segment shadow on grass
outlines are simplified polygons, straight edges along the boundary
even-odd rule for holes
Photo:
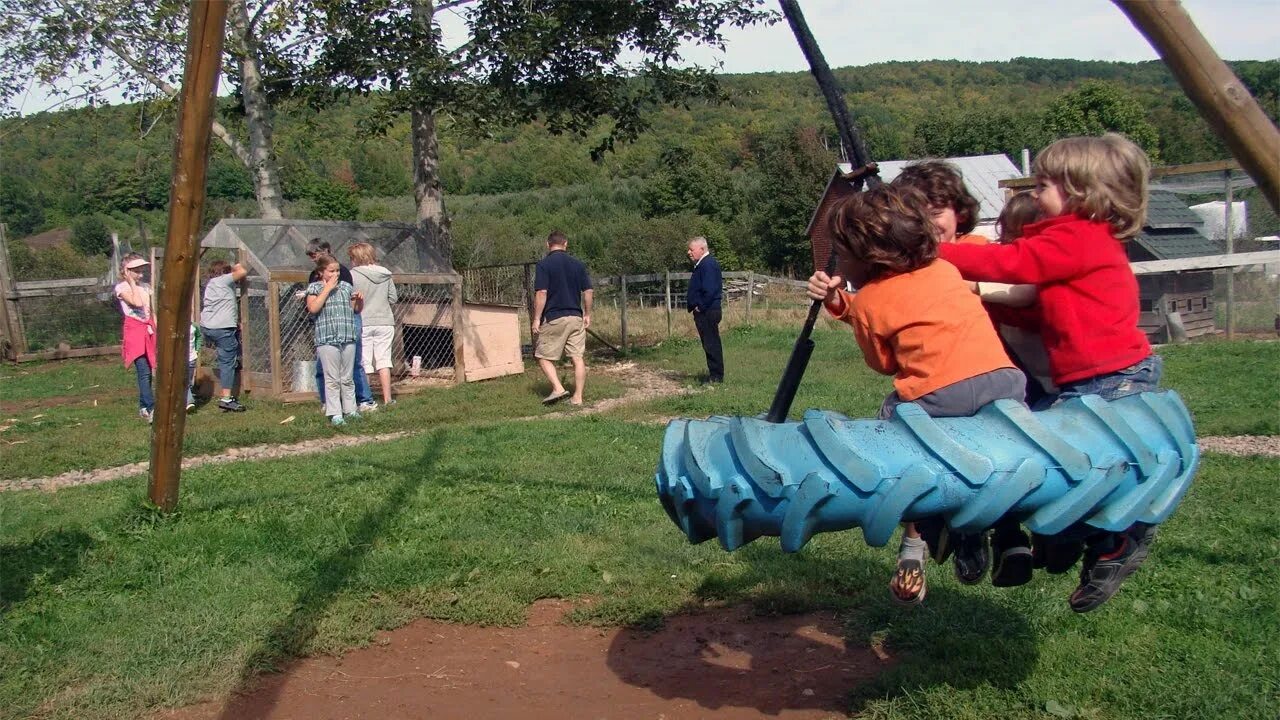
[[[92,538],[81,530],[59,530],[54,532],[43,533],[30,542],[24,544],[0,545],[0,616],[7,612],[12,606],[25,600],[34,585],[54,586],[78,573],[83,555],[96,544]]]
[[[993,601],[935,583],[924,606],[905,608],[893,605],[884,586],[857,588],[839,602],[829,595],[811,600],[778,585],[779,563],[766,561],[736,579],[708,578],[695,593],[708,598],[746,598],[749,605],[712,611],[698,605],[658,618],[647,618],[643,625],[617,634],[606,660],[618,677],[629,684],[645,687],[663,699],[686,699],[707,710],[729,707],[750,708],[767,715],[802,709],[847,713],[861,713],[872,701],[908,696],[935,685],[964,690],[984,685],[1012,689],[1030,675],[1038,658],[1033,632],[1023,616]],[[837,578],[889,577],[889,565],[860,559],[851,563],[809,562],[803,573]],[[931,575],[945,570],[934,566]]]
[[[402,466],[383,468],[403,475],[377,508],[364,516],[350,529],[347,545],[315,563],[315,575],[293,603],[294,610],[271,629],[245,661],[240,674],[240,689],[249,684],[258,672],[275,668],[283,661],[300,655],[314,637],[323,614],[349,582],[380,536],[431,472],[438,460],[447,432],[438,430],[425,439],[425,451],[407,474]],[[278,701],[284,685],[273,682],[251,696],[236,695],[229,700],[219,716],[220,720],[268,717]]]

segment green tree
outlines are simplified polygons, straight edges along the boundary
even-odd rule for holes
[[[111,252],[112,245],[109,230],[101,217],[96,214],[77,218],[73,223],[71,230],[70,242],[73,248],[82,255],[87,257],[107,255]]]
[[[727,168],[717,166],[709,155],[678,144],[663,150],[658,160],[658,170],[649,177],[643,195],[646,215],[659,216],[689,211],[725,222],[729,221],[743,209],[746,200],[737,195]]]
[[[1066,93],[1050,104],[1043,117],[1042,128],[1048,139],[1085,135],[1094,136],[1110,131],[1123,134],[1145,150],[1154,162],[1159,156],[1159,131],[1148,121],[1144,105],[1115,83],[1089,80],[1076,89]]]
[[[753,141],[760,178],[753,206],[757,208],[756,231],[761,240],[763,258],[771,270],[805,273],[813,266],[809,239],[805,232],[824,190],[836,167],[836,156],[823,145],[817,129],[812,126],[800,126],[783,129],[762,136]]]
[[[22,237],[36,232],[43,226],[45,219],[43,200],[28,180],[20,176],[6,175],[0,182],[0,222],[7,224],[10,237]]]
[[[357,196],[348,185],[330,180],[315,182],[311,187],[308,195],[312,205],[312,215],[317,218],[339,220],[355,220],[359,213],[359,204]]]

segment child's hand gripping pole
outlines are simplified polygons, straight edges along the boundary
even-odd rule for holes
[[[785,422],[815,346],[810,336],[823,304],[822,300],[813,300],[804,325],[786,365],[770,408],[765,418],[768,422],[777,423]],[[878,169],[875,163],[869,163],[842,176],[860,192],[865,181],[870,188],[881,185],[878,175]],[[833,243],[825,269],[826,275],[833,276],[836,272],[837,254]]]

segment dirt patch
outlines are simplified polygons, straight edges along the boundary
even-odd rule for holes
[[[1280,457],[1280,436],[1246,436],[1208,436],[1197,439],[1197,443],[1202,452],[1212,452],[1238,456],[1255,456]]]
[[[529,625],[517,628],[488,628],[421,621],[378,637],[372,646],[337,657],[305,658],[278,674],[262,677],[251,691],[220,701],[160,712],[156,717],[171,720],[306,718],[519,718],[707,719],[734,720],[767,716],[789,719],[844,717],[848,692],[893,665],[868,647],[848,647],[839,620],[828,612],[778,617],[757,617],[744,608],[671,617],[658,631],[566,626],[557,619],[571,604],[552,599],[531,606]]]

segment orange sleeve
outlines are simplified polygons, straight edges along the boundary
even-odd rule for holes
[[[895,356],[889,345],[876,335],[862,319],[850,317],[846,320],[853,328],[855,338],[863,354],[865,362],[873,370],[884,375],[894,375],[900,370]]]
[[[853,325],[852,308],[852,304],[853,294],[841,289],[836,288],[836,296],[833,302],[825,303],[824,306],[834,319],[842,321]]]

